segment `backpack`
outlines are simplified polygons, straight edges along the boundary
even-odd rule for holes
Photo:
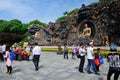
[[[100,65],[105,63],[104,62],[104,61],[102,56],[100,56],[99,55]]]
[[[79,49],[77,48],[75,48],[75,53],[78,54],[79,54]]]
[[[14,52],[11,51],[10,54],[10,59],[12,62],[15,58]]]
[[[81,58],[81,55],[79,53],[79,49],[77,48],[75,48],[75,50],[77,58]]]

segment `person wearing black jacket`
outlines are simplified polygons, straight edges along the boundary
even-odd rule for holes
[[[101,57],[100,48],[97,48],[97,52],[95,54],[95,59],[99,59],[100,55]],[[96,65],[96,69],[99,73],[99,70],[100,64],[98,65]]]
[[[110,79],[112,75],[113,73],[114,75],[114,80],[118,80],[120,73],[120,54],[118,52],[117,54],[117,49],[112,50],[114,49],[110,49],[110,52],[107,57],[108,58],[109,66],[109,70],[107,76],[107,80],[112,80]]]

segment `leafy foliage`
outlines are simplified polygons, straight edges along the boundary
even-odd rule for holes
[[[22,21],[16,20],[18,19],[14,19],[9,21],[4,20],[0,20],[0,39],[1,43],[11,44],[15,42],[19,42],[24,36],[23,37],[24,33],[22,29],[21,31],[22,26],[23,26],[21,22]]]
[[[104,2],[104,0],[99,0],[99,2]]]
[[[73,13],[78,11],[80,9],[77,8],[73,10],[68,12],[67,15],[69,16]]]
[[[28,38],[27,37],[29,36],[28,29],[29,25],[34,24],[38,24],[44,27],[46,26],[46,24],[41,22],[38,20],[34,20],[32,21],[28,24],[23,24],[20,20],[16,19],[15,19],[8,21],[4,20],[0,20],[0,43],[12,44],[16,42],[20,42],[21,40],[21,45],[25,42],[23,41],[28,41]]]
[[[20,40],[19,45],[22,46],[23,46],[24,42],[28,42],[28,37],[25,37],[21,42]]]
[[[9,32],[18,34],[22,34],[22,33],[21,29],[22,25],[21,21],[20,21],[16,19],[8,21],[6,21],[4,20],[0,22],[0,32]]]
[[[77,8],[73,10],[68,12],[69,11],[66,11],[62,14],[65,16],[59,17],[56,21],[66,20],[64,19],[68,16],[69,16],[80,9]]]
[[[66,16],[61,16],[63,17],[59,17],[56,21],[58,21],[65,20]]]
[[[44,27],[46,26],[46,24],[42,22],[41,22],[38,20],[34,20],[30,22],[29,25],[34,24],[38,24]]]
[[[120,0],[107,0],[113,2],[118,1]],[[99,0],[99,2],[104,2],[106,0]]]
[[[22,26],[22,25],[21,21],[20,21],[16,19],[9,21],[8,24],[8,28],[10,28],[10,32],[17,33],[18,34],[22,34],[21,30]]]
[[[21,30],[24,34],[25,33],[28,31],[29,24],[22,24]]]
[[[5,32],[8,25],[8,21],[3,21],[5,20],[1,21],[0,22],[0,33],[4,31]]]

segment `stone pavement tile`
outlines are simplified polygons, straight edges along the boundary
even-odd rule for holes
[[[44,80],[46,78],[44,77],[39,75],[37,76],[34,75],[31,79],[29,79],[30,80],[32,79],[33,80]],[[25,79],[25,80],[29,80],[27,79]]]
[[[61,68],[56,70],[53,72],[58,73],[65,72],[67,70],[63,68]]]
[[[71,74],[67,72],[64,72],[56,75],[58,78],[65,78],[69,76]]]
[[[54,80],[56,79],[46,78],[43,80]]]
[[[39,70],[37,71],[34,70],[34,66],[32,61],[14,61],[13,64],[13,72],[11,76],[7,76],[5,75],[6,69],[6,65],[5,67],[6,63],[4,62],[0,62],[0,80],[9,80],[7,79],[12,80],[99,80],[100,78],[104,78],[102,79],[106,80],[106,78],[108,70],[108,64],[109,66],[108,61],[107,63],[105,59],[104,61],[106,62],[104,64],[100,66],[100,74],[102,75],[89,74],[85,73],[87,72],[85,71],[84,70],[85,74],[80,74],[82,73],[78,72],[79,61],[81,60],[77,59],[71,59],[71,54],[69,54],[69,59],[63,59],[63,55],[56,55],[56,53],[52,52],[48,53],[50,52],[43,52],[42,56],[41,54],[40,65]],[[85,60],[85,64],[84,68],[88,67],[87,66],[87,59]],[[113,79],[113,76],[112,77]]]

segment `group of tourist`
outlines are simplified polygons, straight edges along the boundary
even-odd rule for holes
[[[86,46],[82,44],[81,43],[79,47],[75,47],[73,44],[72,49],[72,59],[76,58],[76,55],[80,57],[77,58],[80,58],[79,70],[77,70],[81,73],[84,73],[84,66],[86,55],[87,55],[88,64],[87,67],[87,73],[90,74],[93,72],[89,69],[91,69],[91,67],[96,75],[100,75],[99,72],[100,71],[99,68],[100,65],[104,63],[102,62],[101,64],[100,57],[102,57],[101,53],[100,52],[100,48],[97,48],[97,52],[94,53],[94,48],[93,50],[94,45],[93,42],[91,42]],[[110,48],[110,52],[107,57],[109,64],[109,70],[107,76],[107,80],[111,80],[110,79],[113,73],[114,75],[114,80],[118,80],[120,72],[120,55],[118,52],[117,54],[117,49],[115,45],[111,45]],[[5,57],[7,70],[6,74],[9,75],[12,73],[12,62],[13,62],[10,58],[11,55],[9,54],[12,52],[14,52],[15,56],[15,59],[18,60],[20,59],[18,58],[22,55],[19,53],[22,53],[22,51],[21,47],[17,46],[19,45],[15,45],[15,47],[13,48],[7,46],[6,48],[6,45],[2,45],[4,46],[0,47],[0,54],[2,54],[1,60],[2,60],[3,62]],[[42,53],[41,49],[42,48],[38,46],[38,42],[37,44],[36,42],[32,50],[33,60],[32,58],[35,67],[35,71],[38,71],[39,67],[39,61],[41,53]],[[64,49],[64,59],[68,59],[69,58],[68,55],[68,48],[65,44]],[[25,52],[30,52],[30,48],[28,47],[26,47]],[[17,50],[17,54],[16,52]]]
[[[29,62],[29,57],[31,54],[31,48],[28,46],[22,48],[22,47],[17,44],[14,44],[11,48],[15,55],[15,60],[20,60],[18,61],[24,60],[28,60]]]
[[[94,62],[93,42],[90,42],[90,44],[89,45],[87,45],[87,47],[84,45],[83,44],[80,44],[80,46],[79,47],[76,47],[74,45],[72,46],[72,59],[74,59],[75,58],[75,54],[77,54],[79,57],[80,58],[80,64],[79,64],[79,72],[84,73],[83,68],[84,68],[84,63],[85,63],[85,55],[86,55],[85,53],[87,51],[87,59],[88,59],[87,73],[88,72],[88,74],[91,74],[90,68],[92,64],[92,67],[96,75],[97,74],[97,75],[100,74],[98,72],[99,71],[99,65],[97,67]],[[68,47],[67,46],[64,47],[64,59],[66,55],[67,58],[68,59]],[[98,58],[100,56],[100,53],[95,53],[98,54]],[[79,55],[78,54],[79,54]]]
[[[92,40],[87,46],[82,44],[81,44],[78,46],[73,45],[72,48],[72,59],[74,59],[76,55],[79,59],[80,58],[79,70],[77,70],[81,73],[84,73],[84,66],[86,56],[85,58],[86,55],[87,57],[88,62],[87,69],[87,73],[90,74],[92,73],[90,69],[91,69],[91,65],[94,72],[96,75],[100,75],[99,70],[100,72],[99,68],[101,64],[102,65],[104,63],[103,58],[100,52],[100,48],[97,48],[97,50],[94,54],[94,48],[93,50],[94,44]],[[118,78],[120,74],[120,55],[117,51],[117,47],[113,44],[111,44],[110,47],[110,52],[107,57],[107,59],[109,63],[109,70],[107,76],[107,80],[112,80],[110,79],[112,75],[113,73],[114,75],[114,80],[118,80]],[[65,44],[64,49],[64,59],[65,59],[67,58],[68,60],[68,48]]]
[[[26,47],[24,51],[22,51],[22,48],[16,44],[15,43],[14,48],[12,45],[12,47],[4,45],[1,47],[0,48],[0,53],[1,59],[3,62],[6,61],[6,66],[7,70],[6,75],[10,75],[12,72],[12,66],[13,60],[17,60],[21,61],[22,58],[24,58],[24,52],[26,54],[31,51],[30,50],[29,46]],[[37,71],[39,68],[39,60],[41,53],[41,49],[36,42],[33,49],[32,48],[32,52],[33,58],[32,59],[35,67],[35,71]],[[29,55],[26,56],[26,60],[29,60],[30,52]],[[5,49],[2,49],[3,48]],[[14,54],[11,54],[12,53]],[[13,58],[15,59],[12,59]]]
[[[15,58],[15,60],[29,60],[29,56],[31,55],[31,51],[29,46],[23,48],[17,44],[15,43],[14,45],[9,48],[13,51],[11,52],[14,52]],[[0,47],[0,58],[3,62],[5,59],[4,58],[5,52],[7,48],[5,44],[1,46]]]

